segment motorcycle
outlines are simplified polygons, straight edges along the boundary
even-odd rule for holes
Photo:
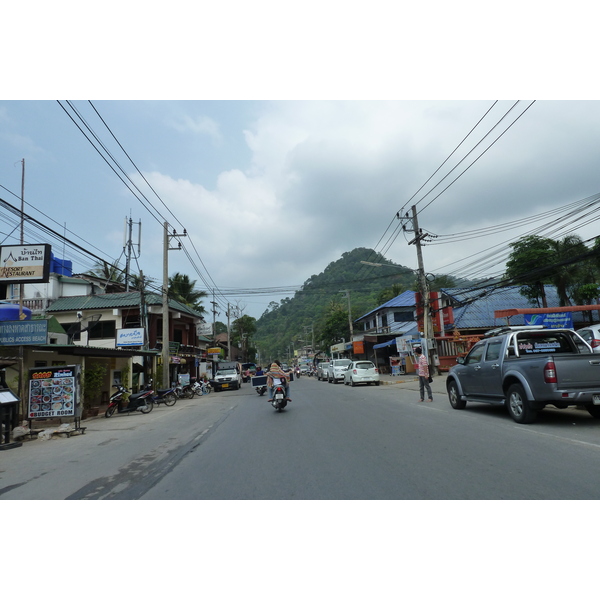
[[[116,411],[117,414],[139,412],[146,414],[152,411],[154,405],[152,401],[153,391],[151,386],[147,386],[144,390],[135,394],[131,394],[128,399],[128,404],[124,406],[123,399],[124,394],[128,393],[128,389],[121,385],[113,385],[117,390],[109,400],[109,405],[105,413],[105,417],[109,419]]]
[[[177,400],[177,396],[175,388],[167,388],[169,389],[157,390],[155,395],[151,399],[152,403],[157,404],[157,405],[163,403],[167,406],[174,406]]]
[[[212,391],[212,386],[208,382],[200,381],[195,381],[191,387],[193,396],[194,394],[201,395],[206,395]]]
[[[188,384],[184,385],[178,384],[174,390],[174,392],[178,398],[193,398],[194,392],[192,384]]]
[[[273,397],[271,401],[272,406],[280,413],[286,406],[288,401],[286,399],[285,387],[281,385],[276,385],[273,391]]]
[[[267,386],[256,386],[255,389],[259,396],[262,396],[267,390]]]

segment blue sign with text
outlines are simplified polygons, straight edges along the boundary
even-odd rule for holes
[[[555,313],[535,314],[524,314],[524,325],[541,325],[546,328],[553,329],[558,329],[562,328],[573,329],[573,321],[571,312],[559,312]]]
[[[47,343],[48,324],[48,320],[32,320],[28,321],[6,321],[0,322],[0,345],[42,345]]]

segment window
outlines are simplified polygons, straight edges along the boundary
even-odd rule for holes
[[[387,327],[388,325],[388,316],[389,315],[385,314],[383,315],[382,316],[382,327]]]
[[[499,339],[495,340],[489,342],[487,348],[485,361],[495,361],[499,359],[501,346],[503,340]]]
[[[65,331],[73,341],[80,341],[81,337],[80,332],[79,321],[73,322],[61,323],[61,325]]]
[[[100,320],[94,324],[88,332],[89,336],[89,339],[107,339],[116,337],[116,321],[104,321]]]
[[[394,312],[394,322],[405,322],[412,321],[414,320],[414,316],[412,311],[407,311],[403,312]]]
[[[485,343],[480,343],[475,345],[466,358],[464,364],[472,364],[480,362],[482,358],[484,349],[485,347]]]

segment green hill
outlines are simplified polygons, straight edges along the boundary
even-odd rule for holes
[[[356,319],[407,289],[417,289],[415,273],[410,269],[394,264],[375,251],[365,248],[358,248],[343,254],[340,259],[329,264],[321,274],[311,276],[293,298],[286,298],[279,303],[273,302],[257,321],[254,343],[259,352],[259,360],[263,363],[277,358],[288,359],[294,349],[311,344],[314,336],[316,350],[328,349],[337,339],[349,340],[348,311],[348,296],[345,291],[349,292],[352,320]],[[362,261],[393,265],[393,268],[367,266]]]

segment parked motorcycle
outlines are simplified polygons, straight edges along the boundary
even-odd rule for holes
[[[273,398],[271,402],[272,406],[280,413],[286,406],[288,401],[286,400],[285,387],[280,385],[276,385],[273,391]]]
[[[178,398],[185,398],[189,399],[194,397],[194,392],[192,384],[188,384],[184,385],[179,384],[175,387],[174,392]]]
[[[157,390],[151,399],[152,403],[157,404],[157,405],[162,403],[168,406],[172,406],[176,404],[177,398],[176,388],[167,388],[169,389]]]
[[[105,413],[105,417],[109,419],[116,411],[117,414],[139,412],[146,414],[152,411],[154,405],[152,401],[153,391],[151,385],[147,386],[144,390],[135,394],[131,394],[128,399],[128,403],[124,406],[124,395],[129,392],[123,385],[115,385],[116,391],[109,400],[109,405]]]
[[[212,387],[209,382],[199,381],[195,381],[191,386],[193,394],[202,395],[206,395],[212,391]]]

